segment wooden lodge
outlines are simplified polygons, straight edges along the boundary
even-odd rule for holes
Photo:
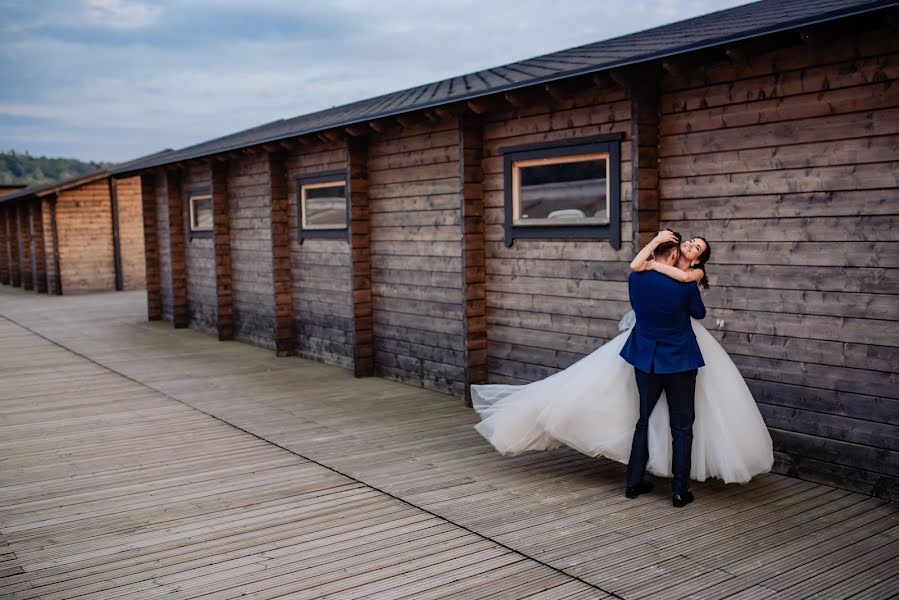
[[[626,283],[631,257],[662,226],[706,238],[713,248],[705,324],[726,348],[746,379],[774,437],[778,472],[894,499],[899,498],[899,233],[899,35],[896,2],[771,0],[305,115],[119,166],[112,175],[141,178],[149,317],[188,327],[352,369],[359,376],[382,376],[464,397],[470,383],[530,382],[564,368],[617,334],[618,319],[630,309]]]
[[[144,287],[143,227],[141,217],[140,179],[135,177],[112,179],[105,170],[84,176],[36,188],[28,188],[0,196],[0,283],[51,294],[110,290],[139,289]]]

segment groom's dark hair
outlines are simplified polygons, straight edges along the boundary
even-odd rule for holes
[[[657,246],[654,252],[654,256],[657,258],[663,258],[669,256],[671,252],[678,249],[682,239],[681,234],[670,229],[666,229],[671,232],[676,236],[677,242],[663,242]]]

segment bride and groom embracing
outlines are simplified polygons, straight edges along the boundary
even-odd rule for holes
[[[632,309],[618,324],[622,333],[571,366],[544,379],[525,385],[472,385],[473,406],[483,419],[475,428],[503,455],[568,446],[588,456],[602,456],[627,464],[626,496],[630,499],[651,491],[653,485],[644,479],[645,470],[662,477],[672,477],[672,505],[681,508],[693,500],[688,481],[716,477],[728,482],[746,482],[758,474],[770,471],[773,461],[772,441],[748,387],[730,357],[698,320],[706,316],[698,285],[708,286],[705,267],[711,253],[708,241],[698,237],[684,241],[674,231],[661,231],[633,260],[628,285]]]

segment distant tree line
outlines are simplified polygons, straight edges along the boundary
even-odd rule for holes
[[[24,184],[28,186],[37,186],[78,177],[93,172],[107,168],[113,164],[105,162],[86,162],[75,159],[63,158],[35,157],[26,152],[22,154],[12,150],[0,153],[0,184]]]

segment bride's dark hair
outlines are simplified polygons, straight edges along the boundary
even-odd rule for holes
[[[709,289],[708,272],[705,266],[711,255],[711,247],[708,241],[704,238],[700,236],[696,236],[696,239],[700,239],[704,241],[706,245],[706,249],[701,254],[695,265],[691,264],[691,268],[699,268],[703,269],[704,274],[699,283],[704,289]]]

